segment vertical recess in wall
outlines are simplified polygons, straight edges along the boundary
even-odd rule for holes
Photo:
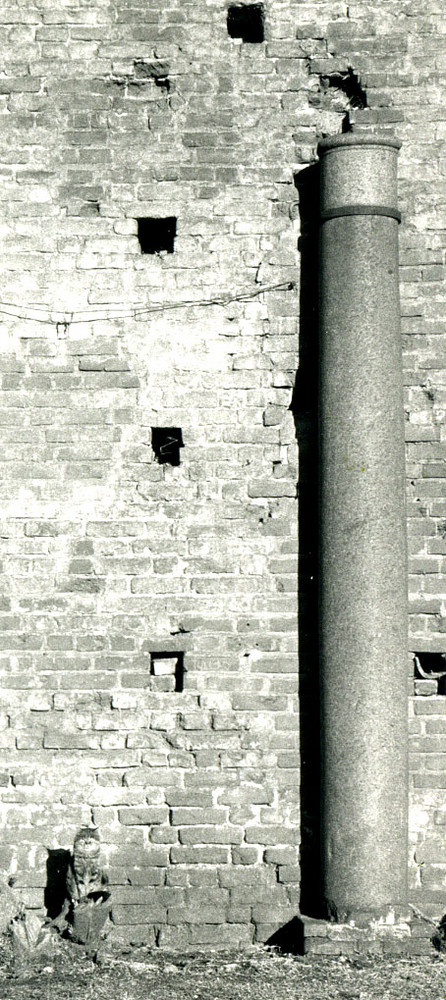
[[[299,670],[299,713],[301,765],[300,784],[301,830],[301,911],[312,916],[320,916],[319,902],[321,893],[319,882],[320,806],[319,652],[318,645],[318,464],[315,458],[318,449],[317,424],[318,401],[318,267],[320,182],[319,164],[315,163],[299,172],[294,178],[299,197],[300,233],[298,248],[300,256],[299,327],[299,361],[291,405],[299,451],[298,622]]]

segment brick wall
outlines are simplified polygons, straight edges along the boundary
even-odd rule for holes
[[[408,415],[409,525],[414,559],[413,650],[441,652],[444,542],[443,343],[444,190],[443,15],[441,0],[366,3],[265,1],[265,42],[247,43],[228,35],[224,0],[155,2],[12,0],[0,13],[1,327],[0,471],[2,566],[0,614],[1,863],[31,906],[41,907],[52,861],[82,823],[99,824],[113,891],[115,920],[122,938],[170,945],[240,943],[266,939],[295,914],[299,904],[299,778],[296,644],[297,450],[292,398],[298,359],[297,332],[314,275],[300,286],[298,175],[314,161],[318,136],[339,131],[348,108],[355,123],[394,129],[401,138],[401,271]],[[412,833],[415,901],[440,913],[446,849],[431,830],[441,830],[444,810],[442,736],[444,697],[432,694],[415,700],[415,730],[422,770],[414,772]],[[141,253],[138,218],[177,218],[174,252]],[[314,410],[296,391],[293,404],[301,449],[314,468]],[[180,465],[159,461],[152,446],[152,428],[181,428]],[[302,589],[313,596],[314,545],[301,565]],[[367,109],[348,91],[353,76],[367,96]],[[300,634],[312,640],[302,614]]]

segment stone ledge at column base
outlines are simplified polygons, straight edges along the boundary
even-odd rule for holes
[[[400,957],[432,954],[434,947],[431,941],[435,931],[430,924],[415,915],[406,921],[399,921],[392,924],[373,921],[367,926],[356,926],[352,923],[337,923],[301,916],[299,920],[302,926],[299,931],[301,954],[328,956],[339,956],[343,955],[352,957],[361,955],[390,956]]]

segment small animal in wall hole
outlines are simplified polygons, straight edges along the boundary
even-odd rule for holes
[[[243,4],[236,4],[229,6],[227,16],[227,27],[228,33],[231,38],[239,38],[246,43],[260,43],[264,41],[264,9],[263,4],[255,3],[247,3]]]
[[[152,427],[152,447],[157,461],[161,464],[169,464],[173,466],[180,466],[180,448],[184,447],[181,428],[169,427]]]
[[[142,253],[149,254],[155,254],[163,252],[173,253],[177,226],[177,221],[176,217],[157,218],[158,217],[145,217],[137,219],[138,231],[138,237]]]
[[[163,651],[150,653],[150,665],[151,689],[166,692],[173,691],[182,692],[184,685],[184,652],[176,652]]]

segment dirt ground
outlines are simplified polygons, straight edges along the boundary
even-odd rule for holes
[[[109,947],[94,961],[86,957],[80,948],[67,943],[55,954],[22,964],[16,962],[7,946],[0,950],[0,998],[7,1000],[135,1000],[336,1000],[442,1000],[446,999],[446,957],[433,951],[431,956],[411,959],[344,958],[328,959],[282,955],[276,951],[259,946],[243,952],[172,953],[139,948],[118,951]]]

